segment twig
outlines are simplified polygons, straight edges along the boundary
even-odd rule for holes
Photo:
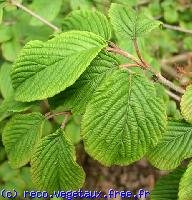
[[[186,63],[187,61],[190,69],[191,64],[190,63],[190,59],[192,62],[192,52],[187,52],[182,54],[181,54],[165,59],[164,58],[161,62],[161,68],[164,72],[168,74],[172,77],[177,80],[182,84],[188,80],[191,76],[191,72],[183,73],[177,70],[181,68],[177,67],[176,70],[172,67],[168,66],[168,65],[173,65],[171,64],[177,65],[179,63]]]
[[[156,72],[156,70],[154,68],[150,67],[148,67],[148,70],[154,74],[158,79],[159,82],[168,87],[179,93],[184,94],[185,90],[183,88],[176,85],[161,75],[161,73]]]
[[[176,70],[175,70],[171,67],[162,62],[161,69],[167,74],[168,74],[177,80],[179,77],[179,75]]]
[[[61,129],[64,129],[68,121],[70,116],[71,116],[71,113],[69,113],[65,116],[64,120],[61,125]]]
[[[190,34],[192,34],[192,30],[185,29],[178,26],[175,26],[167,24],[163,24],[163,28],[164,26],[165,28],[178,31]]]
[[[185,61],[189,60],[187,59],[192,59],[192,52],[185,52],[187,53],[180,54],[167,59],[163,59],[162,62],[164,64],[173,64]]]
[[[186,91],[184,89],[178,86],[177,86],[170,81],[165,78],[158,72],[148,64],[145,61],[145,66],[144,64],[139,62],[134,56],[127,52],[126,52],[118,47],[114,47],[112,48],[107,48],[108,51],[114,52],[118,54],[131,59],[132,60],[143,69],[147,70],[154,74],[157,78],[159,82],[163,84],[177,92],[182,94]]]
[[[171,97],[177,101],[179,101],[180,103],[181,98],[179,96],[172,92],[168,90],[166,90],[166,93]]]
[[[142,63],[141,63],[132,55],[127,52],[126,52],[121,49],[117,47],[111,47],[113,48],[109,47],[105,49],[108,51],[113,52],[123,56],[130,59],[136,63],[138,65],[142,67]]]
[[[159,82],[178,92],[182,94],[186,91],[182,88],[177,86],[170,81],[165,78],[161,75],[162,74],[158,72],[146,62],[145,61],[142,56],[137,43],[137,41],[135,38],[134,43],[135,49],[138,56],[141,61],[145,67],[145,68],[151,72],[157,77]]]
[[[51,23],[39,15],[35,13],[31,10],[24,6],[20,3],[15,0],[10,0],[10,3],[15,6],[16,6],[32,16],[36,18],[41,21],[41,22],[45,24],[51,28],[55,31],[60,31],[60,29],[56,26]]]
[[[64,112],[59,112],[51,114],[50,112],[45,114],[45,116],[47,120],[52,118],[56,116],[65,115],[71,114],[70,115],[72,114],[71,111],[62,111]]]
[[[120,67],[124,68],[135,67],[139,67],[141,66],[134,63],[128,64],[130,63],[127,64],[121,64]]]

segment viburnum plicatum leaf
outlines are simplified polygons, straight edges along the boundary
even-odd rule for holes
[[[189,124],[183,121],[169,121],[168,124],[167,129],[163,137],[156,146],[147,153],[147,156],[150,162],[156,167],[160,169],[165,170],[173,169],[180,165],[181,161],[192,156],[192,125]]]
[[[42,126],[45,118],[39,113],[31,113],[29,114],[19,114],[14,116],[7,124],[3,132],[2,138],[10,163],[13,168],[18,168],[25,165],[31,160],[32,152],[34,149],[37,142],[40,138],[42,134]]]
[[[169,174],[160,178],[160,179],[155,186],[155,187],[151,194],[151,200],[176,200],[178,199],[179,185],[180,180],[182,176],[186,169],[182,168],[179,168]],[[182,199],[183,200],[186,198]]]
[[[80,31],[68,31],[70,32],[63,33],[50,40],[46,42],[38,41],[31,41],[24,47],[16,61],[13,67],[12,74],[12,82],[15,89],[15,96],[16,100],[21,101],[31,101],[44,99],[48,97],[51,97],[60,92],[64,90],[75,82],[101,50],[107,45],[106,41],[101,37],[92,33],[88,32]]]
[[[76,114],[80,114],[84,113],[87,104],[90,100],[93,94],[102,82],[113,70],[118,69],[119,63],[117,59],[111,54],[104,51],[103,51],[99,53],[99,54],[92,62],[90,65],[86,70],[80,77],[73,85],[51,99],[50,100],[54,105],[58,102],[62,102],[62,106],[64,107],[64,110],[70,110],[74,113]]]
[[[179,188],[179,199],[177,200],[191,200],[192,198],[192,186],[191,188],[192,184],[192,162],[189,163],[191,164],[189,164],[187,169],[180,181]]]
[[[137,160],[144,156],[144,155],[149,148],[157,144],[165,129],[166,123],[166,112],[165,105],[156,97],[156,93],[153,84],[149,82],[145,76],[134,73],[130,74],[124,70],[116,70],[111,73],[103,82],[96,91],[87,106],[85,114],[82,121],[82,135],[86,151],[94,158],[101,162],[101,163],[109,166],[114,164],[121,165],[128,164]]]
[[[75,154],[75,149],[69,140],[65,135],[64,130],[59,129],[54,133],[45,137],[39,142],[32,158],[31,167],[32,165],[32,179],[34,184],[39,190],[43,190],[47,191],[51,193],[54,191],[60,191],[75,190],[81,188],[84,182],[85,175],[83,169],[76,163]]]
[[[97,11],[78,10],[71,12],[64,20],[63,25],[63,30],[76,30],[87,31],[92,32],[101,36],[107,40],[109,40],[111,37],[111,26],[108,21],[108,20],[105,15]]]
[[[126,38],[134,39],[138,37],[142,36],[147,33],[156,28],[162,24],[161,22],[153,19],[151,19],[146,16],[140,11],[137,12],[130,7],[123,5],[112,3],[109,11],[109,15],[116,34],[118,36]]]
[[[192,123],[192,85],[189,85],[186,90],[183,96],[182,95],[181,104],[181,112],[185,120],[189,122],[190,123]]]

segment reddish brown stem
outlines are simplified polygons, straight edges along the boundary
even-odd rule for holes
[[[121,49],[117,47],[109,47],[105,50],[112,52],[122,55],[127,58],[131,59],[133,61],[138,65],[142,67],[142,63],[141,63],[132,55],[127,52],[126,52]]]
[[[108,47],[107,50],[111,52],[114,52],[125,57],[130,59],[136,63],[137,65],[143,69],[146,69],[152,73],[156,76],[159,82],[175,91],[182,94],[186,91],[184,89],[178,86],[177,86],[170,81],[165,78],[158,72],[152,67],[144,61],[144,63],[137,60],[137,58],[136,58],[131,54],[119,48],[114,45],[112,46],[114,47]]]
[[[138,56],[138,57],[142,63],[143,63],[145,67],[148,67],[147,63],[145,61],[142,56],[138,46],[137,40],[135,39],[133,40],[135,49]]]

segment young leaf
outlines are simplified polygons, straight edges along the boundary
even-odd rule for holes
[[[116,164],[125,165],[133,162],[141,158],[151,146],[155,146],[164,131],[166,124],[166,112],[165,105],[157,98],[154,86],[148,81],[146,77],[135,73],[130,75],[127,71],[121,70],[116,70],[110,74],[96,91],[87,106],[85,114],[82,121],[82,135],[86,151],[94,158],[98,160],[103,164],[108,166]]]
[[[42,134],[42,125],[44,121],[44,117],[39,113],[32,113],[28,114],[20,114],[16,115],[9,121],[4,130],[3,133],[2,137],[4,146],[8,156],[10,163],[13,168],[18,168],[25,165],[31,160],[32,152],[37,142],[40,138]]]
[[[45,1],[43,0],[33,0],[31,6],[31,7],[34,11],[34,12],[38,14],[42,17],[49,21],[53,21],[57,15],[58,15],[62,4],[62,0],[58,0],[50,1],[49,3],[45,3]],[[35,25],[34,26],[38,25],[42,25],[42,22],[38,20],[35,18],[31,18],[31,25]]]
[[[183,96],[182,95],[181,104],[181,111],[184,118],[187,122],[192,123],[192,85],[189,85],[186,90]]]
[[[140,37],[158,27],[162,23],[159,21],[157,21],[149,18],[142,13],[141,12],[137,12],[130,7],[118,4],[112,3],[109,11],[109,15],[111,20],[111,22],[114,28],[116,35],[126,38],[135,39],[135,38]]]
[[[10,64],[5,62],[1,67],[0,72],[0,90],[3,97],[6,98],[11,97],[9,96],[13,95],[13,88],[12,86],[10,74],[11,70],[11,66]]]
[[[179,199],[177,200],[191,200],[192,198],[192,186],[191,188],[192,182],[192,162],[190,162],[186,171],[181,179],[179,186]]]
[[[32,158],[32,163],[31,161],[32,169],[32,178],[34,183],[38,188],[39,190],[43,190],[47,191],[51,193],[54,191],[60,191],[75,190],[81,188],[83,184],[85,176],[82,168],[76,163],[75,158],[75,148],[64,134],[63,130],[59,129],[55,133],[45,137],[40,141]]]
[[[78,11],[74,11],[68,15],[65,19],[63,23],[63,27],[64,31],[67,30],[76,30],[87,31],[92,32],[101,36],[107,40],[109,40],[111,37],[111,27],[105,15],[97,11],[93,12],[92,11],[80,10],[76,10]]]
[[[86,70],[74,84],[63,92],[62,92],[48,101],[51,102],[54,106],[57,102],[61,103],[65,110],[70,110],[74,113],[76,114],[80,114],[84,113],[87,104],[90,100],[93,94],[102,82],[113,70],[118,69],[119,62],[118,61],[113,55],[104,51],[103,51],[99,53],[99,54],[92,62],[88,68]]]
[[[15,94],[16,100],[21,101],[31,101],[44,99],[55,95],[64,90],[75,82],[101,50],[103,48],[107,45],[106,41],[102,38],[92,33],[80,31],[71,31],[62,34],[46,42],[36,41],[29,42],[23,49],[19,57],[17,58],[12,71],[12,80],[13,86],[16,90]]]
[[[167,129],[164,136],[156,146],[148,152],[147,156],[150,162],[156,167],[163,170],[173,169],[180,165],[181,161],[192,156],[192,125],[189,124],[183,121],[169,121],[168,124]]]
[[[168,175],[161,178],[160,179],[155,186],[155,187],[151,194],[151,200],[174,200],[178,199],[179,183],[182,176],[185,171],[185,169],[183,168],[179,168],[172,172]]]

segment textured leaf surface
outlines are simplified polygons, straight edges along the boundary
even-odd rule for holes
[[[37,142],[41,136],[41,127],[43,123],[44,119],[44,117],[39,113],[32,113],[30,114],[23,114],[15,115],[8,123],[5,128],[3,132],[3,143],[7,152],[10,163],[13,168],[18,168],[26,164],[30,161],[34,147]]]
[[[84,172],[82,168],[76,163],[75,158],[75,148],[68,139],[64,135],[65,133],[59,129],[55,133],[45,137],[40,141],[35,152],[33,156],[31,166],[32,164],[32,178],[34,183],[39,190],[43,190],[51,192],[56,191],[61,191],[76,190],[82,187],[84,180]]]
[[[85,70],[96,56],[107,44],[103,38],[92,33],[79,31],[71,31],[62,34],[46,42],[36,41],[29,42],[23,49],[20,55],[17,59],[14,65],[12,73],[12,79],[13,85],[16,90],[16,100],[21,101],[31,101],[44,99],[48,97],[51,97],[60,92],[64,90],[75,82],[79,77]]]
[[[192,186],[191,188],[192,184],[192,161],[188,166],[187,170],[186,171],[181,179],[179,186],[179,200],[191,200],[192,198]]]
[[[190,123],[192,123],[192,85],[189,85],[186,90],[183,96],[182,95],[181,104],[181,111],[184,118],[184,119]]]
[[[33,104],[28,103],[24,102],[19,102],[15,101],[13,96],[11,96],[2,101],[2,103],[0,105],[0,121],[1,121],[12,114],[15,113],[21,112],[29,109]]]
[[[1,66],[0,75],[0,87],[1,93],[4,98],[6,98],[10,97],[13,93],[13,89],[10,76],[11,69],[11,65],[7,63],[5,63]]]
[[[58,0],[50,1],[49,3],[45,3],[45,0],[33,0],[33,4],[32,2],[31,7],[32,8],[34,12],[38,14],[44,18],[49,21],[53,21],[56,16],[58,15],[62,4],[62,0]],[[31,24],[34,25],[42,25],[42,23],[41,21],[34,18],[31,19]]]
[[[118,61],[113,55],[103,51],[95,58],[91,64],[75,83],[70,87],[63,92],[59,94],[51,99],[50,100],[51,103],[55,105],[55,103],[60,103],[64,106],[64,110],[70,110],[74,113],[79,114],[84,113],[87,104],[90,100],[92,96],[95,91],[103,81],[113,70],[118,69],[119,62]]]
[[[185,171],[185,169],[181,168],[179,168],[177,169],[168,175],[161,178],[160,179],[155,186],[155,187],[151,194],[151,200],[176,200],[178,199],[179,183],[182,176]],[[186,198],[182,199],[183,200]]]
[[[142,36],[147,33],[156,28],[161,24],[161,22],[151,19],[150,19],[142,13],[141,12],[137,12],[130,7],[125,6],[118,4],[113,3],[109,11],[109,15],[111,20],[111,22],[115,30],[116,35],[119,36],[128,38],[126,37],[128,37],[131,39]]]
[[[166,125],[166,121],[165,106],[156,97],[155,87],[143,76],[136,74],[130,74],[126,71],[120,70],[116,70],[107,78],[94,94],[86,109],[82,124],[82,134],[86,151],[94,158],[106,165],[121,164],[128,164],[141,158],[151,146],[156,145],[164,130]]]
[[[111,28],[106,16],[101,13],[97,11],[93,12],[84,10],[77,10],[79,11],[74,11],[66,17],[63,23],[63,27],[64,31],[67,30],[76,30],[87,31],[92,32],[101,36],[107,40],[109,40],[111,37]]]
[[[147,156],[150,162],[156,167],[160,169],[167,169],[165,170],[177,168],[176,167],[181,163],[181,161],[192,156],[192,125],[189,124],[183,121],[169,121],[168,124],[166,132],[164,136],[159,142],[156,147],[155,147],[148,152]]]

